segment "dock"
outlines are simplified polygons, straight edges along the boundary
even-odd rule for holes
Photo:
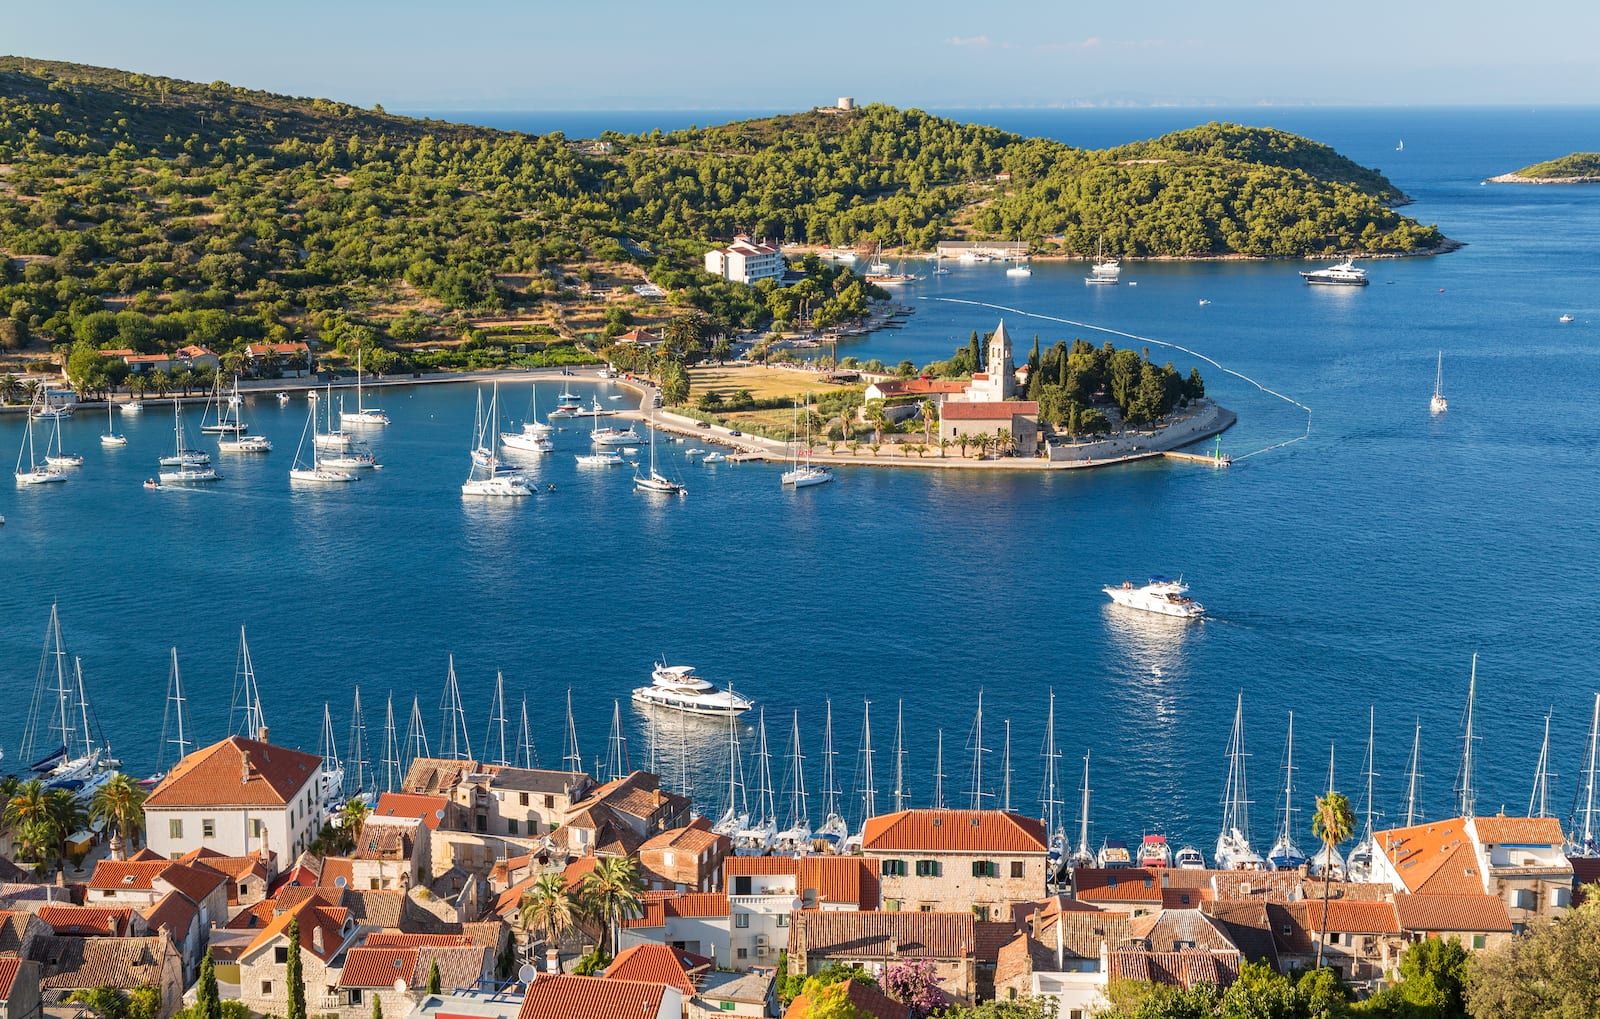
[[[1201,454],[1171,450],[1163,452],[1163,456],[1170,459],[1196,463],[1217,468],[1225,468],[1231,466],[1231,457],[1225,454]]]

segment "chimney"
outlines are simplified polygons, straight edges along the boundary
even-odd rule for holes
[[[1058,913],[1055,926],[1056,938],[1056,954],[1057,972],[1064,971],[1064,917]]]
[[[257,740],[262,743],[269,743],[269,727],[262,725],[259,730]]]
[[[251,756],[248,751],[243,751],[241,759],[242,770],[241,775],[241,785],[246,785],[250,781],[254,774],[254,768]]]
[[[324,935],[322,925],[313,926],[312,935],[312,948],[313,952],[320,956],[324,954],[325,948]]]

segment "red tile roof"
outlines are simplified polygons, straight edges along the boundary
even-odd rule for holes
[[[903,957],[908,958],[961,959],[974,957],[976,947],[975,918],[969,913],[820,911],[794,914],[791,932],[791,949],[800,955],[800,948],[794,947],[797,938],[808,961],[814,957],[835,959]]]
[[[627,929],[653,927],[660,927],[665,924],[666,914],[663,897],[659,895],[652,895],[646,893],[640,896],[642,908],[641,915],[623,921],[622,926]]]
[[[661,1010],[665,989],[664,985],[561,974],[540,974],[528,988],[518,1019],[655,1019]]]
[[[997,853],[1013,854],[1030,853],[1046,854],[1048,847],[1042,822],[1003,811],[942,810],[920,809],[880,815],[867,821],[863,834],[863,852],[902,852],[907,851]]]
[[[726,893],[685,893],[662,900],[666,916],[681,917],[725,917],[730,915],[730,904]]]
[[[198,905],[178,890],[166,894],[144,913],[144,920],[151,931],[158,931],[164,928],[170,931],[175,941],[181,943],[188,935],[198,911]]]
[[[227,876],[203,863],[194,864],[172,863],[156,875],[156,879],[180,892],[197,904],[217,889],[226,885]]]
[[[172,865],[163,860],[134,862],[126,861],[102,860],[97,862],[88,884],[91,890],[150,890],[155,877]]]
[[[83,936],[121,936],[127,934],[134,910],[130,907],[99,907],[64,904],[49,904],[40,907],[37,912],[38,917],[52,928],[55,934]]]
[[[1398,934],[1401,930],[1394,905],[1388,902],[1349,900],[1330,900],[1326,905],[1327,927],[1329,931],[1358,934]],[[1324,903],[1319,899],[1295,904],[1304,917],[1303,921],[1307,929],[1323,930]]]
[[[947,401],[940,406],[940,416],[942,420],[1001,420],[1010,421],[1014,415],[1037,415],[1039,407],[1036,401],[973,402],[961,401]]]
[[[292,920],[300,919],[300,940],[303,949],[316,955],[325,962],[336,954],[343,942],[342,928],[348,913],[344,908],[325,905],[318,896],[310,896],[303,901],[273,918],[251,942],[243,955],[248,955],[284,934]],[[322,951],[318,952],[316,947],[317,931],[321,932]]]
[[[363,947],[351,948],[346,954],[345,963],[338,982],[339,987],[370,988],[389,988],[399,978],[409,986],[416,967],[417,951],[414,947]]]
[[[804,856],[798,860],[797,893],[804,899],[809,891],[814,891],[818,902],[837,905],[850,904],[861,910],[876,910],[880,900],[880,884],[874,867],[871,862],[858,856]]]
[[[799,861],[796,857],[768,856],[740,856],[735,855],[727,858],[724,862],[724,879],[739,876],[798,875]]]
[[[959,393],[965,391],[969,383],[961,380],[920,378],[910,379],[891,379],[876,383],[876,387],[885,397],[942,393]]]
[[[698,825],[693,825],[664,831],[648,840],[641,846],[641,850],[671,849],[684,852],[698,854],[714,847],[727,838]]]
[[[440,933],[434,934],[385,931],[377,931],[368,935],[363,944],[364,947],[410,948],[423,947],[453,947],[470,946],[475,942],[465,934]]]
[[[1239,952],[1182,951],[1178,952],[1147,952],[1140,950],[1114,950],[1108,953],[1108,973],[1110,981],[1129,980],[1189,988],[1206,983],[1226,988],[1237,978],[1240,961]]]
[[[176,765],[145,800],[145,810],[206,806],[286,806],[320,769],[321,757],[234,736],[193,753]]]
[[[373,816],[386,817],[415,818],[421,820],[431,830],[437,830],[448,808],[450,801],[447,797],[417,794],[386,792],[381,794],[373,812]]]
[[[660,944],[639,944],[619,952],[604,973],[606,979],[627,980],[648,983],[657,983],[675,987],[687,995],[693,995],[695,987],[689,975],[697,971],[702,972],[710,968],[710,960]]]
[[[0,957],[0,1001],[5,1001],[9,999],[13,985],[21,963],[21,958],[13,957]]]
[[[1474,826],[1481,843],[1496,845],[1563,846],[1566,841],[1559,821],[1552,818],[1498,817],[1480,817],[1474,818]]]
[[[1395,896],[1394,906],[1400,927],[1406,931],[1433,933],[1468,932],[1512,932],[1512,924],[1505,905],[1497,896],[1485,894],[1469,895],[1414,895],[1400,894]]]
[[[1485,890],[1475,853],[1465,830],[1465,819],[1457,817],[1410,827],[1377,832],[1375,838],[1409,892],[1428,894],[1483,894]]]

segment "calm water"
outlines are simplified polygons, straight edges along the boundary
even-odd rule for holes
[[[855,785],[863,700],[871,699],[879,806],[888,806],[895,702],[903,698],[914,802],[931,797],[935,731],[945,730],[947,801],[967,802],[972,708],[984,692],[987,791],[999,792],[1002,719],[1012,719],[1015,805],[1036,810],[1044,699],[1056,690],[1063,795],[1075,801],[1083,751],[1094,752],[1095,836],[1134,837],[1148,825],[1209,847],[1217,824],[1222,758],[1236,692],[1244,693],[1258,843],[1269,843],[1286,711],[1295,710],[1303,798],[1323,783],[1330,740],[1337,742],[1340,785],[1357,793],[1369,705],[1377,705],[1377,805],[1392,817],[1400,805],[1413,723],[1423,725],[1425,807],[1449,810],[1470,654],[1479,650],[1479,811],[1524,809],[1547,708],[1563,812],[1575,787],[1595,678],[1593,561],[1600,557],[1597,248],[1600,190],[1479,187],[1487,175],[1600,142],[1600,111],[1249,110],[1226,116],[1305,132],[1386,173],[1417,200],[1410,212],[1470,246],[1444,258],[1375,262],[1372,286],[1358,292],[1310,291],[1285,264],[1130,265],[1132,287],[1084,288],[1080,266],[1043,265],[1021,282],[992,266],[967,267],[907,293],[991,302],[1185,344],[1313,408],[1311,438],[1219,471],[1164,463],[1046,477],[845,470],[834,486],[781,492],[775,467],[679,465],[692,494],[669,502],[634,494],[623,471],[579,473],[571,456],[588,445],[580,429],[564,432],[536,476],[557,490],[512,507],[464,503],[458,494],[475,397],[467,385],[384,392],[394,423],[377,444],[387,470],[334,491],[292,492],[285,477],[305,405],[251,404],[247,419],[279,444],[270,457],[222,465],[227,480],[203,493],[147,493],[139,485],[171,437],[165,413],[119,420],[131,446],[102,452],[92,413],[65,425],[67,444],[89,460],[72,482],[43,491],[0,490],[0,692],[8,706],[0,740],[14,761],[52,597],[116,751],[138,772],[154,764],[169,646],[180,648],[195,726],[207,740],[225,734],[239,625],[247,623],[274,739],[314,748],[325,698],[344,738],[353,686],[361,686],[373,742],[381,741],[382,697],[419,698],[436,738],[446,656],[454,652],[479,754],[495,672],[503,669],[513,705],[526,693],[544,763],[561,757],[562,698],[573,690],[585,760],[603,755],[611,699],[621,699],[634,764],[648,763],[651,740],[625,698],[662,653],[737,686],[767,707],[777,781],[791,712],[799,709],[812,799],[821,790],[823,697],[833,698],[839,786]],[[1169,111],[961,114],[1098,147],[1224,114]],[[933,360],[999,316],[984,309],[921,300],[909,325],[840,351],[868,358]],[[1208,387],[1242,419],[1223,444],[1238,456],[1302,433],[1304,413],[1212,368]],[[1184,627],[1111,611],[1098,587],[1155,572],[1184,573],[1212,616]],[[655,740],[662,770],[686,769],[707,810],[719,809],[723,732],[691,723]],[[705,115],[523,115],[499,125],[586,132],[715,121]],[[1008,313],[1021,344],[1097,334]],[[1452,410],[1432,421],[1426,409],[1439,349]],[[16,450],[21,424],[4,421],[0,448]],[[521,416],[526,389],[507,389],[508,417]]]

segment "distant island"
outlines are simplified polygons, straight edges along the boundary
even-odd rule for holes
[[[856,318],[889,296],[852,269],[796,260],[807,281],[722,279],[704,270],[704,253],[742,232],[777,243],[910,253],[930,251],[940,238],[1018,240],[1038,255],[1207,258],[1427,253],[1450,247],[1438,230],[1395,211],[1408,200],[1389,180],[1321,144],[1282,131],[1214,123],[1099,152],[883,105],[812,111],[687,130],[573,139],[404,117],[336,102],[66,63],[0,56],[0,357],[44,371],[41,351],[112,387],[121,362],[200,345],[226,365],[261,364],[248,350],[309,344],[316,364],[340,367],[364,349],[368,371],[386,373],[568,364],[611,353],[616,340],[641,327],[675,335],[674,321],[692,317],[693,345],[750,331]]]
[[[1559,184],[1600,183],[1600,153],[1590,152],[1577,152],[1559,158],[1534,164],[1515,171],[1490,178],[1493,183]]]

